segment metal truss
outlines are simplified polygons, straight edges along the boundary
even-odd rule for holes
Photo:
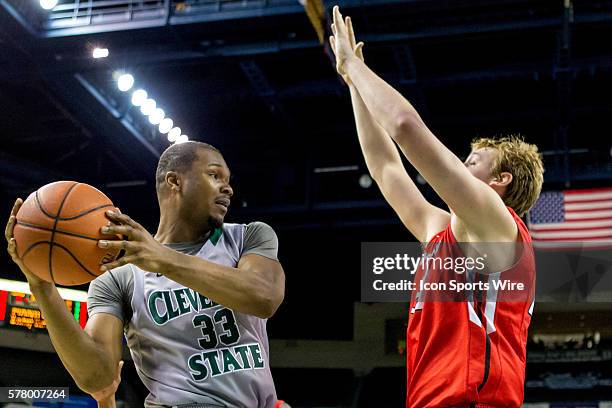
[[[30,32],[45,38],[81,35],[115,31],[148,28],[226,20],[296,13],[303,13],[303,7],[297,1],[287,0],[183,0],[78,0],[62,1],[52,10],[44,14],[35,2],[26,3],[22,0],[0,0],[0,4],[11,14]]]
[[[0,0],[0,4],[29,31],[41,37],[61,37],[105,32],[233,20],[304,13],[304,7],[295,0],[63,0],[50,12],[43,11],[34,1],[12,0]],[[347,10],[353,10],[367,19],[366,9],[392,7],[414,8],[416,14],[408,22],[405,32],[401,34],[388,34],[384,41],[395,41],[426,37],[525,29],[530,28],[559,26],[561,14],[553,6],[556,2],[517,0],[475,1],[455,0],[450,8],[447,3],[436,0],[341,0],[336,3]],[[612,20],[612,8],[607,1],[583,0],[574,18],[574,24],[593,23]],[[460,15],[461,10],[468,10],[469,17]],[[505,12],[501,13],[498,7],[505,7]]]

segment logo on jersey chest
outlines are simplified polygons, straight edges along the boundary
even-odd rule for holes
[[[190,313],[215,307],[219,305],[206,297],[191,289],[187,288],[181,288],[172,290],[157,290],[150,293],[147,300],[148,310],[153,321],[158,325],[163,325],[172,320],[179,317]]]

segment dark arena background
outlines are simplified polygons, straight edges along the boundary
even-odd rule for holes
[[[103,190],[121,210],[155,233],[159,215],[153,175],[160,153],[174,141],[195,140],[210,143],[222,151],[233,174],[234,195],[226,222],[265,221],[279,236],[279,256],[286,274],[286,299],[268,323],[272,372],[279,397],[294,407],[404,407],[406,391],[406,327],[408,304],[360,302],[360,250],[362,242],[413,241],[368,175],[357,138],[348,89],[337,73],[329,43],[332,3],[315,0],[0,0],[0,212],[7,219],[16,196],[24,198],[44,184],[59,180],[79,180]],[[412,102],[432,131],[459,157],[466,158],[473,137],[518,134],[538,145],[546,165],[544,192],[612,188],[612,1],[571,0],[343,0],[338,2],[344,15],[352,16],[358,42],[363,40],[366,63]],[[612,407],[612,297],[606,302],[536,302],[528,343],[524,407]],[[23,276],[4,250],[0,253],[0,387],[69,386],[70,401],[41,403],[36,406],[95,407],[95,401],[78,389],[54,352],[34,300],[28,295]],[[140,407],[147,393],[126,350],[122,382],[116,395],[118,407]],[[173,123],[148,118],[131,101],[134,90],[143,89]],[[68,309],[84,324],[87,318],[83,292],[65,292]],[[420,175],[409,165],[407,169],[427,198],[441,205]],[[612,207],[608,207],[600,218],[611,217]],[[4,406],[28,406],[25,401]]]

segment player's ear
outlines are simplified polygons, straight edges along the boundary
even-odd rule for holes
[[[181,190],[182,185],[182,181],[178,173],[174,171],[168,171],[165,176],[165,182],[168,187],[171,191],[175,191],[177,192]]]
[[[512,174],[508,172],[502,172],[491,182],[501,187],[507,186],[512,182],[513,178]]]

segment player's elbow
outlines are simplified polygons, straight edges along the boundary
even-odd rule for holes
[[[414,133],[418,129],[422,126],[422,121],[420,117],[416,111],[403,110],[395,115],[393,122],[393,126],[391,130],[390,135],[392,139],[399,143],[401,139]]]
[[[272,317],[276,312],[284,298],[284,287],[281,291],[280,288],[267,288],[269,289],[259,291],[254,300],[254,315],[260,318],[265,319]]]
[[[263,319],[271,318],[276,312],[278,308],[282,302],[282,297],[280,300],[277,296],[265,295],[263,296],[259,296],[257,300],[257,305],[255,313],[256,316]]]
[[[74,378],[75,382],[80,389],[84,392],[91,395],[103,389],[113,382],[114,378],[113,370],[109,367],[98,367],[97,369],[86,375],[84,375],[79,378]]]
[[[379,186],[382,180],[382,166],[371,166],[373,167],[369,167],[369,173],[371,177]]]
[[[388,161],[382,160],[376,161],[371,161],[367,163],[368,170],[371,177],[379,186],[383,182],[386,170],[393,164]]]

